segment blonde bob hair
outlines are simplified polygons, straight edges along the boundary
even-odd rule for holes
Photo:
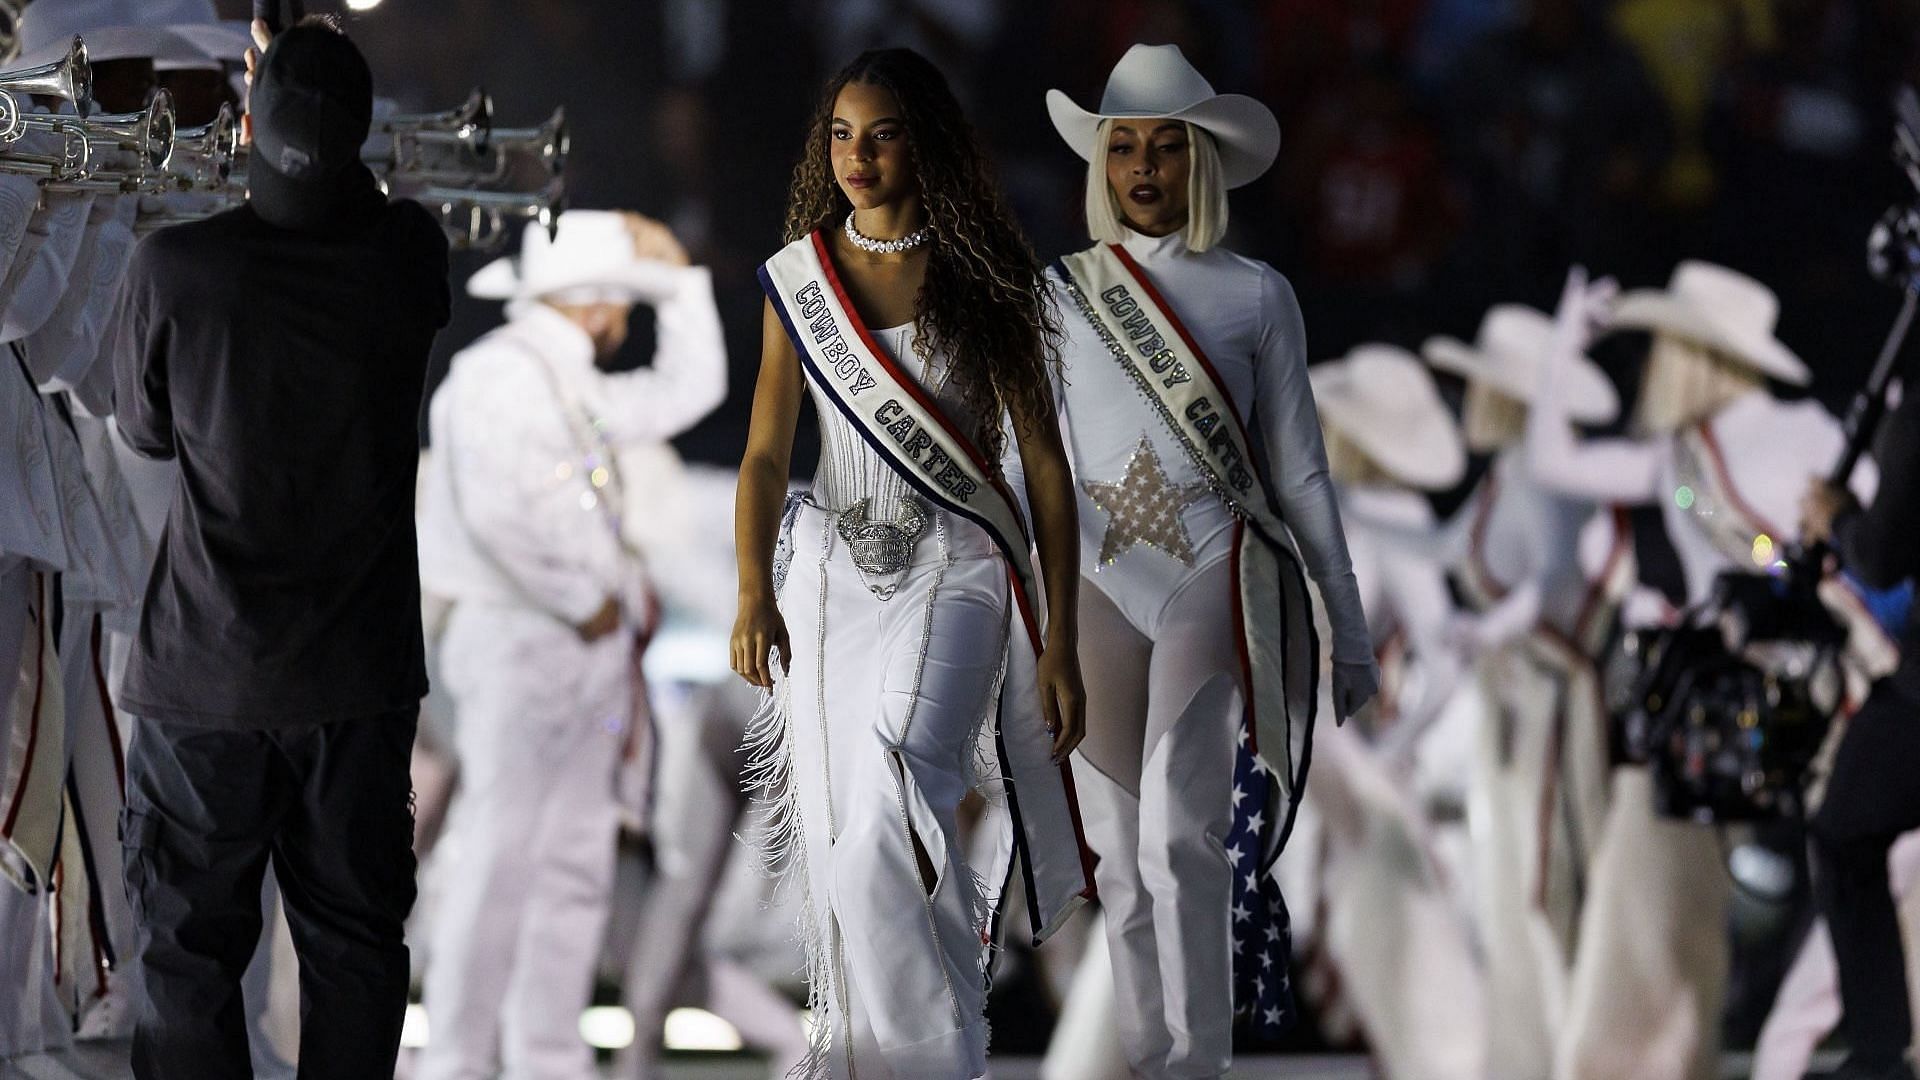
[[[1188,216],[1185,241],[1189,251],[1203,252],[1218,244],[1225,235],[1228,219],[1227,191],[1217,146],[1212,134],[1190,122],[1181,121],[1187,135],[1190,159],[1188,190]],[[1095,152],[1089,160],[1085,196],[1086,217],[1090,238],[1099,243],[1119,243],[1133,232],[1107,179],[1107,156],[1116,119],[1107,117],[1099,124],[1094,143]]]

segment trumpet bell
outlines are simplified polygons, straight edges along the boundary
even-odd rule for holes
[[[195,128],[180,129],[175,132],[173,157],[168,169],[187,188],[215,188],[221,186],[231,177],[238,150],[238,126],[230,105],[223,102],[213,121]]]
[[[457,249],[487,251],[495,250],[507,241],[513,223],[519,221],[532,222],[547,230],[551,237],[557,229],[558,218],[568,204],[564,181],[556,179],[538,193],[502,192],[446,188],[426,188],[408,194],[438,216],[451,244]]]
[[[373,133],[397,136],[432,133],[456,138],[472,139],[493,128],[494,102],[484,89],[475,87],[461,105],[445,112],[426,114],[403,114],[376,119],[372,127]]]
[[[139,168],[153,173],[164,170],[171,158],[176,136],[176,121],[171,93],[163,88],[156,92],[146,108],[138,112],[104,115],[76,121],[73,125],[92,141],[109,144],[114,148],[134,154]]]
[[[86,47],[81,37],[77,35],[72,39],[67,55],[60,60],[36,67],[0,73],[0,90],[12,96],[15,116],[23,116],[29,111],[20,99],[35,94],[56,97],[72,103],[80,117],[86,117],[92,108],[93,77]]]
[[[571,138],[564,107],[560,107],[540,126],[527,129],[500,129],[493,132],[488,145],[489,152],[503,156],[523,156],[540,162],[551,175],[557,176],[564,172],[570,149]]]

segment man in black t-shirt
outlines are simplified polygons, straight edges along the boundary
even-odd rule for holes
[[[1901,927],[1891,889],[1888,854],[1898,836],[1920,827],[1920,789],[1912,775],[1920,750],[1920,622],[1908,614],[1897,670],[1874,685],[1864,705],[1850,718],[1832,759],[1823,802],[1809,823],[1816,901],[1831,933],[1843,1013],[1840,1024],[1850,1055],[1835,1080],[1912,1080],[1916,1073],[1908,1057],[1913,1031]],[[1886,419],[1873,448],[1881,479],[1874,500],[1863,509],[1847,491],[1816,480],[1802,501],[1803,537],[1830,542],[1844,566],[1869,588],[1892,591],[1920,574],[1920,435],[1920,373],[1914,370],[1906,380],[1903,401]]]
[[[392,1075],[409,979],[402,925],[415,897],[408,764],[419,700],[426,689],[413,509],[418,417],[430,344],[448,316],[447,248],[438,226],[419,205],[387,201],[358,158],[371,119],[371,74],[354,44],[327,26],[299,25],[274,41],[260,60],[253,94],[248,206],[152,235],[134,253],[119,311],[115,412],[125,440],[140,454],[178,461],[179,480],[151,576],[121,704],[139,719],[129,757],[123,838],[149,993],[136,1025],[134,1073],[143,1080],[249,1076],[239,980],[260,934],[260,880],[271,859],[302,967],[301,1076],[363,1079]]]

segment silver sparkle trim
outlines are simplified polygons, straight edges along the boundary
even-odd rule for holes
[[[1232,515],[1244,521],[1253,521],[1253,516],[1239,501],[1236,495],[1219,479],[1202,450],[1193,442],[1186,428],[1174,415],[1129,357],[1123,345],[1110,331],[1071,274],[1063,270],[1059,276],[1065,289],[1087,322],[1118,363],[1143,399],[1161,417],[1184,451],[1210,491],[1221,500]]]

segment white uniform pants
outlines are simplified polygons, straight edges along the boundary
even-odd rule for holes
[[[626,1001],[635,1021],[636,1037],[617,1063],[616,1073],[637,1080],[656,1080],[660,1035],[669,1010],[684,1000],[705,1008],[733,1024],[748,1047],[768,1053],[773,1075],[782,1076],[806,1057],[807,1042],[799,1014],[790,1001],[741,964],[713,951],[706,938],[708,916],[739,843],[734,837],[747,803],[740,776],[744,761],[739,748],[757,699],[749,685],[737,681],[725,686],[669,687],[656,695],[654,733],[657,777],[651,822],[656,868],[648,882],[626,980]]]
[[[1230,1065],[1233,1010],[1230,925],[1234,864],[1224,848],[1234,812],[1229,792],[1244,705],[1233,638],[1230,561],[1224,557],[1198,568],[1160,595],[1110,597],[1102,588],[1148,590],[1131,580],[1083,580],[1080,591],[1080,650],[1088,698],[1088,736],[1078,752],[1089,768],[1075,770],[1088,845],[1101,857],[1095,870],[1118,995],[1117,1006],[1122,1045],[1133,1070],[1141,1077],[1217,1077]]]
[[[69,838],[85,849],[81,875],[63,874],[68,880],[83,882],[78,888],[63,880],[63,901],[72,919],[85,918],[85,932],[72,934],[63,963],[63,977],[81,1014],[83,1034],[89,1038],[131,1037],[134,1017],[125,993],[138,987],[134,921],[126,892],[122,845],[118,837],[119,816],[124,807],[126,734],[108,693],[107,662],[101,616],[90,604],[69,601],[64,612],[60,644],[69,782]],[[100,928],[106,930],[103,940],[94,939]]]
[[[0,876],[0,971],[5,973],[7,992],[0,995],[0,1059],[67,1046],[69,1028],[57,994],[50,912],[52,890],[43,886],[30,894]],[[58,659],[44,656],[34,636],[42,631],[31,611],[46,602],[51,592],[39,572],[17,558],[0,555],[0,665],[0,760],[0,777],[8,777],[7,767],[17,766],[25,747],[8,745],[22,735],[14,730],[14,721],[31,706],[44,683],[58,677]],[[0,817],[10,808],[0,804]]]
[[[985,1074],[984,905],[980,886],[965,862],[957,833],[957,810],[973,779],[976,739],[987,719],[1006,651],[1009,596],[1006,567],[978,527],[944,518],[915,548],[913,561],[891,599],[882,602],[869,591],[834,530],[832,514],[804,503],[791,527],[794,559],[778,600],[795,653],[785,686],[792,800],[809,921],[805,928],[818,1024],[827,1017],[831,1074],[910,1080],[970,1080]]]
[[[1346,1015],[1360,1027],[1383,1075],[1394,1080],[1485,1080],[1485,1031],[1496,1016],[1485,1007],[1482,979],[1467,929],[1433,857],[1408,776],[1392,771],[1351,725],[1341,728],[1329,723],[1316,724],[1312,768],[1296,832],[1281,860],[1285,881],[1316,880],[1318,946],[1335,977],[1321,985],[1323,1014]],[[1312,859],[1318,863],[1310,872],[1302,865]]]
[[[1719,1036],[1728,962],[1726,917],[1731,887],[1719,841],[1712,828],[1655,817],[1650,772],[1642,766],[1616,768],[1607,820],[1594,863],[1591,889],[1583,912],[1564,1034],[1557,1049],[1554,1076],[1559,1080],[1708,1080],[1719,1075]]]
[[[1540,1080],[1551,1073],[1555,1043],[1564,1025],[1579,914],[1594,853],[1604,826],[1608,769],[1604,711],[1590,698],[1595,690],[1591,676],[1542,665],[1529,638],[1504,648],[1483,659],[1480,675],[1487,711],[1477,728],[1469,811],[1490,1016],[1500,1019],[1488,1028],[1486,1074],[1489,1080]],[[1586,695],[1575,709],[1572,694]]]
[[[418,1080],[579,1080],[592,1075],[591,1052],[579,1035],[578,1020],[588,1002],[609,904],[619,811],[614,784],[630,710],[628,638],[619,632],[585,645],[570,627],[526,609],[464,603],[455,609],[442,641],[443,674],[456,704],[462,791],[441,853],[445,859],[442,903],[432,925],[432,960],[424,983],[430,1042],[421,1059]]]

